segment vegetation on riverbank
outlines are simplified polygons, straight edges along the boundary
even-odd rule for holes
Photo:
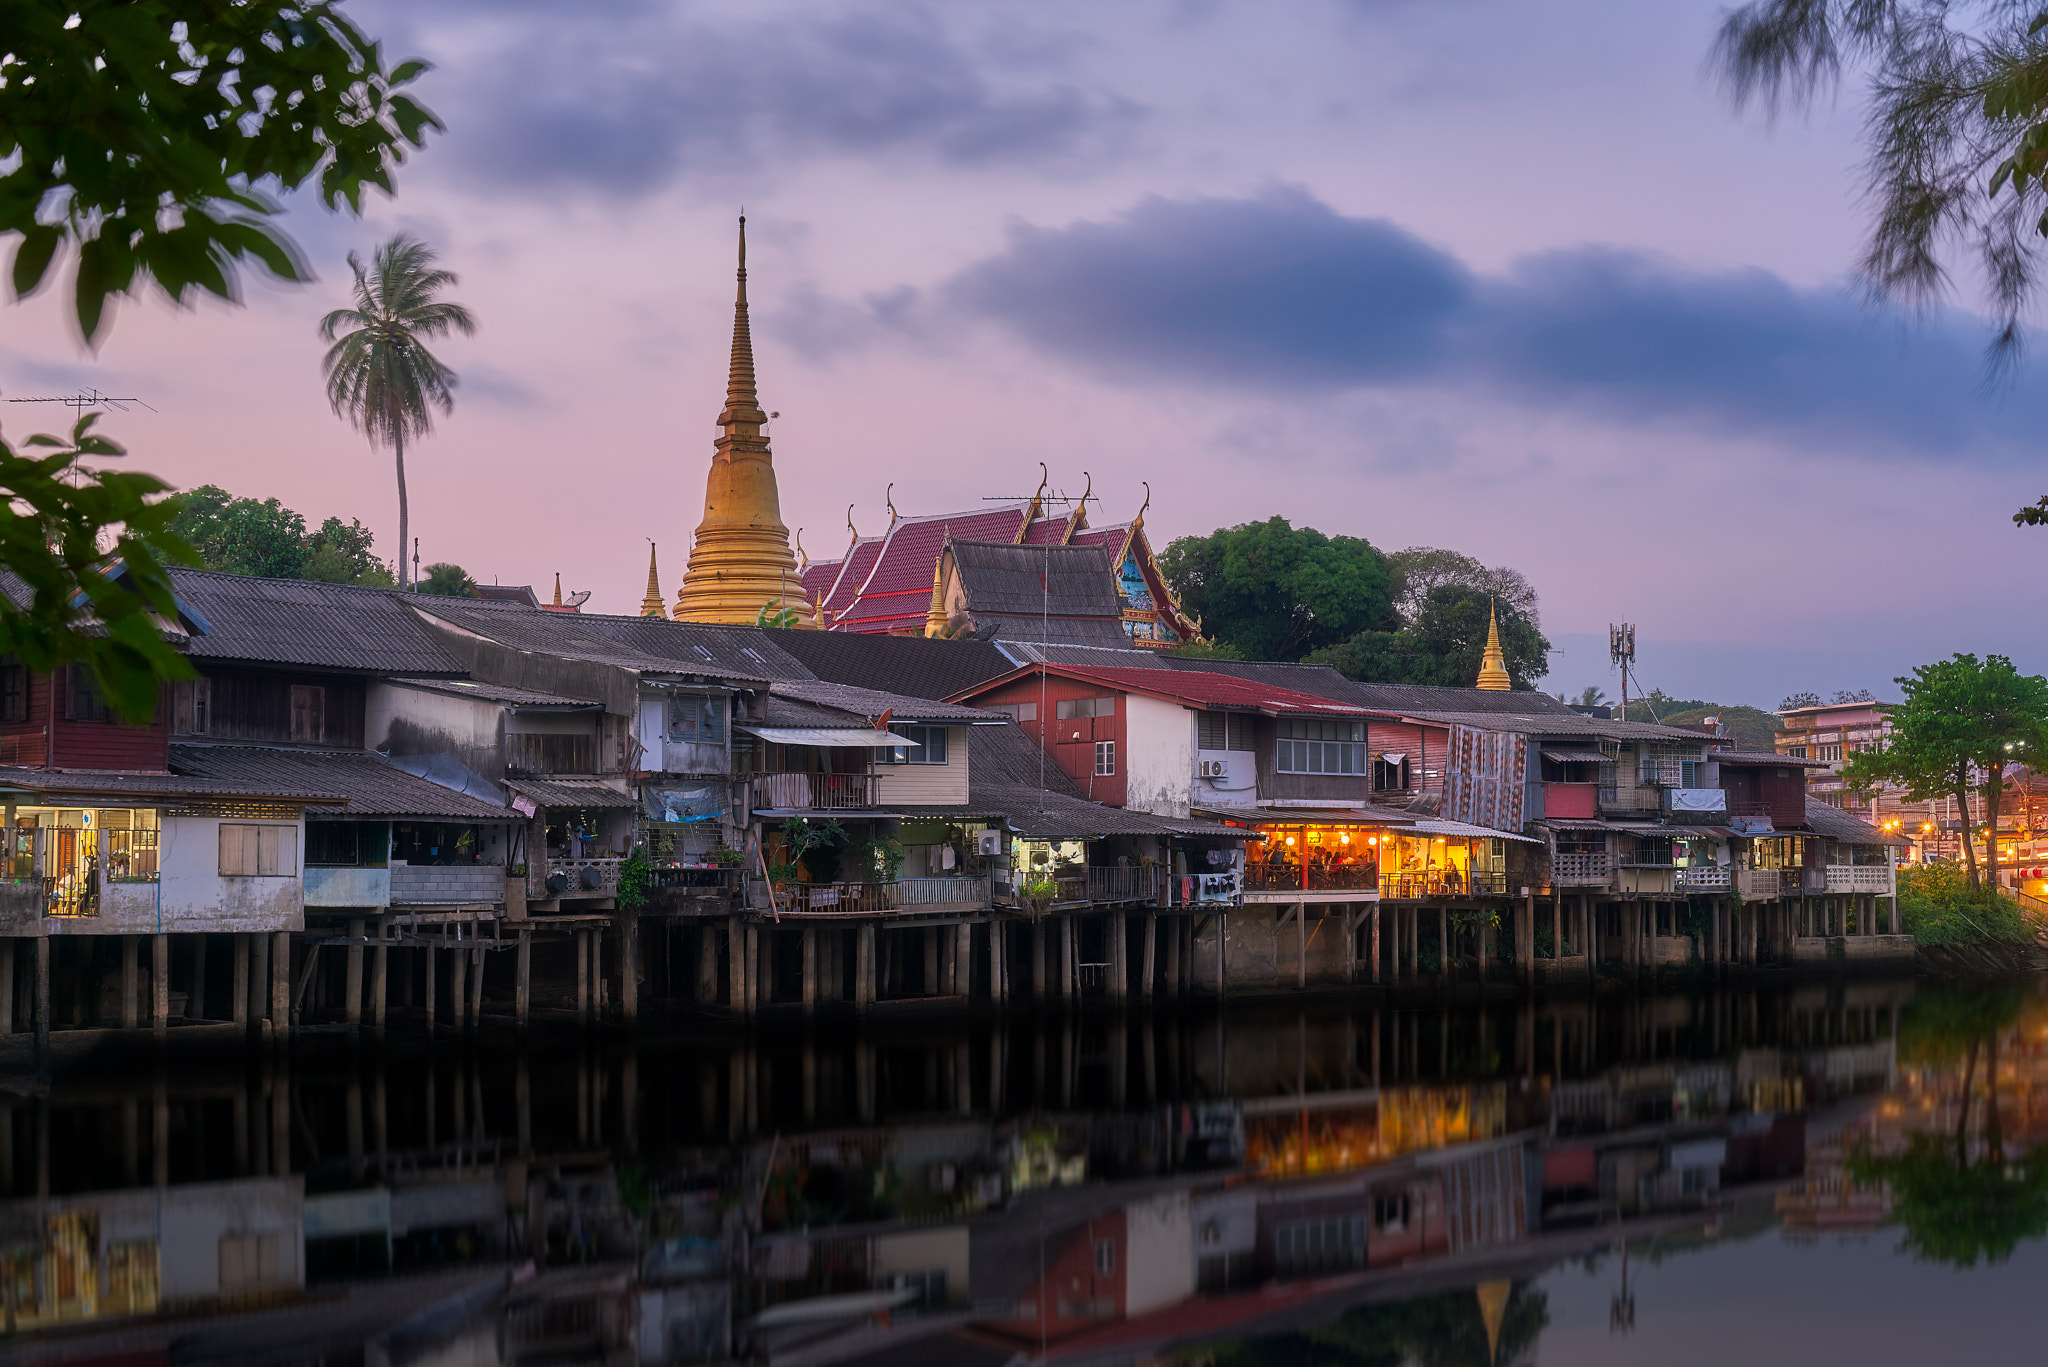
[[[1898,872],[1898,894],[1902,929],[1913,935],[1918,946],[2032,942],[2035,925],[2015,900],[1994,891],[1970,887],[1965,869],[1950,863],[1901,868]]]

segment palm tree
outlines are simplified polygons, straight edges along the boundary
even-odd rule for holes
[[[436,299],[442,290],[459,282],[453,273],[435,267],[436,253],[418,240],[400,233],[376,249],[367,268],[352,251],[347,258],[354,275],[355,307],[331,311],[320,323],[320,335],[331,344],[323,360],[331,406],[366,435],[373,447],[388,443],[395,452],[399,502],[398,584],[402,590],[408,586],[409,519],[404,468],[405,441],[431,432],[433,408],[451,413],[457,375],[429,352],[423,341],[446,335],[452,328],[472,336],[476,324],[464,306]]]

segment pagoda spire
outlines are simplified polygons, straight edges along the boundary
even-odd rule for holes
[[[1476,687],[1483,690],[1506,691],[1512,688],[1511,678],[1507,670],[1498,632],[1497,610],[1490,602],[1489,615],[1489,630]]]
[[[559,570],[555,574],[555,579],[553,599],[553,605],[558,607],[562,605],[562,590]]]
[[[787,582],[800,576],[787,529],[780,516],[777,484],[766,428],[770,415],[760,407],[750,329],[746,266],[745,215],[740,216],[737,287],[727,389],[708,477],[704,507],[673,614],[674,620],[729,624],[754,624],[765,608],[777,612],[785,606]],[[817,624],[807,602],[797,613],[807,627]]]
[[[640,610],[640,616],[661,618],[666,616],[664,601],[659,587],[656,558],[656,545],[650,540],[650,559],[646,592]]]

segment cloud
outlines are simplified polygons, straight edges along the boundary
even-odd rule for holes
[[[1326,393],[1474,392],[1527,407],[1765,438],[1817,434],[1870,451],[1948,459],[2010,458],[2028,453],[2048,409],[2034,384],[1990,393],[1982,382],[1983,322],[1948,311],[1906,325],[1836,290],[1797,288],[1764,270],[1699,272],[1647,254],[1597,246],[1528,256],[1485,276],[1388,220],[1344,216],[1300,189],[1282,188],[1243,198],[1146,199],[1112,221],[1014,229],[1008,249],[969,268],[936,290],[937,311],[996,323],[1039,351],[1122,381],[1233,390]]]
[[[1017,56],[1015,35],[970,50],[924,9],[872,9],[784,16],[775,20],[680,21],[667,7],[625,6],[590,24],[564,24],[558,12],[469,11],[441,41],[459,47],[494,46],[486,60],[462,60],[457,83],[422,93],[450,125],[444,152],[470,180],[521,191],[561,184],[630,195],[650,192],[681,174],[748,172],[815,155],[913,153],[955,165],[1037,163],[1106,156],[1142,114],[1129,100],[1084,90]],[[1049,35],[1038,52],[1059,51]]]

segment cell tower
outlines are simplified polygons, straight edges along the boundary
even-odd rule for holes
[[[1621,719],[1625,721],[1628,716],[1628,686],[1629,672],[1633,665],[1636,651],[1635,634],[1635,624],[1631,623],[1610,624],[1610,663],[1621,671]]]

